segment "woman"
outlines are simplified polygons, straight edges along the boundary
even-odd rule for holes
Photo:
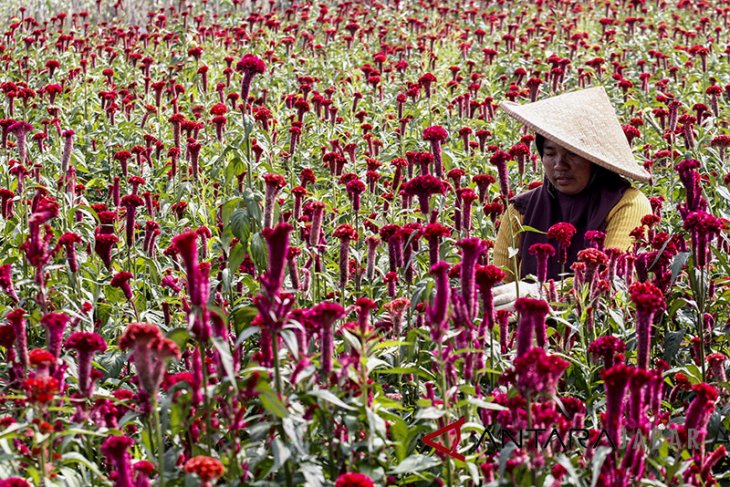
[[[643,193],[632,186],[625,177],[644,182],[650,182],[650,174],[636,162],[610,101],[602,86],[568,93],[525,105],[505,102],[500,105],[509,115],[536,131],[536,145],[541,158],[545,177],[541,186],[511,199],[499,229],[494,251],[494,263],[508,272],[507,282],[537,274],[537,258],[527,252],[534,243],[551,243],[544,234],[530,231],[519,232],[524,225],[545,232],[554,224],[561,222],[571,223],[577,230],[571,241],[565,264],[558,263],[557,255],[549,260],[548,278],[558,279],[562,269],[568,272],[579,251],[587,247],[584,237],[586,231],[595,230],[605,233],[604,248],[617,248],[625,252],[632,244],[631,230],[641,225],[642,218],[652,212],[650,203]],[[495,308],[513,310],[518,287],[512,282],[494,289]],[[531,281],[520,281],[519,286],[520,295],[539,295],[538,284]],[[509,256],[509,247],[518,249],[517,266]],[[519,276],[513,275],[517,267]]]

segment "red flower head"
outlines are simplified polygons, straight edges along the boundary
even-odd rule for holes
[[[120,239],[114,234],[109,234],[95,233],[95,251],[102,261],[107,269],[111,269],[112,257],[112,250],[114,246]]]
[[[245,74],[261,74],[265,73],[266,69],[266,65],[263,60],[256,56],[251,54],[246,54],[237,62],[236,66],[236,70]]]
[[[113,287],[121,289],[125,296],[129,300],[133,300],[133,295],[129,281],[134,276],[130,273],[125,271],[120,271],[112,277],[110,285]]]
[[[430,126],[424,130],[423,135],[423,139],[427,141],[432,141],[443,142],[447,139],[449,135],[447,131],[443,127],[439,126]]]
[[[429,204],[429,198],[435,194],[443,194],[445,190],[445,186],[441,180],[435,176],[428,174],[424,174],[415,177],[404,184],[403,190],[410,196],[417,196],[419,199],[420,209],[423,215],[427,215],[430,213]]]
[[[517,357],[522,356],[531,347],[533,331],[535,333],[537,341],[538,347],[544,347],[546,338],[545,333],[545,318],[550,310],[548,303],[543,300],[526,297],[521,297],[516,300],[515,305],[515,309],[520,315],[520,321],[518,325],[518,330]]]
[[[25,379],[23,382],[23,388],[28,396],[28,400],[33,403],[37,403],[41,405],[45,405],[50,402],[59,391],[59,382],[56,378],[49,376],[36,376],[36,377]]]
[[[490,163],[497,167],[501,194],[504,199],[509,195],[509,182],[507,172],[507,161],[511,159],[510,154],[502,150],[497,150],[490,158]]]
[[[555,249],[551,244],[545,243],[535,243],[529,247],[528,252],[531,255],[536,256],[537,262],[537,277],[539,282],[543,283],[547,280],[548,261],[549,257],[555,255]]]
[[[558,381],[569,365],[569,362],[555,355],[548,355],[543,348],[533,347],[515,359],[513,373],[515,377],[515,384],[518,390],[523,396],[534,398],[542,396],[550,398],[556,394]]]
[[[368,476],[364,474],[358,473],[348,472],[341,475],[336,479],[335,487],[374,487],[374,483],[372,479]]]
[[[626,346],[622,340],[613,336],[603,336],[598,338],[588,346],[588,352],[595,357],[603,358],[604,366],[604,371],[610,368],[614,365],[616,354],[625,352]]]
[[[210,483],[211,481],[216,480],[222,476],[224,472],[224,465],[217,459],[203,455],[198,455],[188,460],[185,464],[185,472],[195,474],[204,482]]]
[[[571,223],[561,222],[553,225],[547,230],[547,237],[558,242],[560,254],[558,260],[561,264],[567,262],[567,251],[570,246],[571,240],[576,233],[576,229]]]
[[[477,266],[475,280],[481,296],[484,310],[484,316],[480,330],[480,337],[486,326],[490,330],[494,328],[495,318],[492,288],[497,284],[503,280],[506,274],[503,270],[496,266],[492,265],[481,266]]]
[[[634,282],[629,288],[630,299],[635,305],[637,313],[637,364],[640,369],[648,369],[651,344],[651,326],[655,313],[665,308],[665,301],[662,291],[654,285],[648,282]]]

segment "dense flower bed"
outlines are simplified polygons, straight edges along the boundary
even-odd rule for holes
[[[729,330],[727,228],[730,193],[725,150],[730,144],[729,7],[720,1],[460,2],[232,2],[181,2],[150,12],[144,25],[122,24],[123,2],[36,20],[21,10],[0,22],[0,214],[0,395],[0,485],[214,485],[497,485],[660,485],[709,485],[729,477],[725,446],[730,428],[726,367]],[[638,158],[653,175],[653,185],[640,185],[655,209],[633,233],[633,249],[605,249],[600,231],[583,237],[561,223],[549,232],[554,244],[529,249],[543,281],[547,259],[560,259],[572,237],[591,242],[572,267],[574,278],[550,283],[547,296],[518,299],[515,313],[494,310],[491,291],[506,275],[491,263],[492,245],[508,198],[543,181],[532,137],[497,109],[503,99],[524,103],[593,84],[606,86]],[[460,420],[460,434],[434,439],[464,459],[455,459],[421,442],[425,435]]]

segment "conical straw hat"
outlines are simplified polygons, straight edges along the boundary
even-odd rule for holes
[[[600,166],[626,177],[643,182],[650,182],[651,178],[650,174],[636,162],[630,146],[607,94],[603,86],[598,86],[555,96],[531,103],[522,105],[504,100],[500,105],[509,115],[525,124],[538,133],[576,154]]]

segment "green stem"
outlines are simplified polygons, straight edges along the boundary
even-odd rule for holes
[[[198,345],[201,358],[203,381],[202,387],[204,392],[203,397],[205,410],[204,412],[206,424],[206,440],[207,452],[212,452],[212,447],[211,437],[212,431],[212,427],[210,415],[211,408],[209,403],[208,390],[208,382],[209,384],[206,362],[206,358],[205,347],[202,341],[199,341]],[[195,313],[200,313],[199,308]]]
[[[161,423],[158,399],[155,397],[152,401],[152,407],[155,426],[156,440],[158,444],[158,461],[159,483],[159,487],[164,487],[165,483],[164,476],[165,471],[164,460],[165,449]]]
[[[706,381],[705,350],[705,328],[704,323],[705,297],[705,268],[700,268],[700,283],[697,302],[699,314],[698,325],[698,335],[700,339],[700,365],[702,376],[702,382]]]

